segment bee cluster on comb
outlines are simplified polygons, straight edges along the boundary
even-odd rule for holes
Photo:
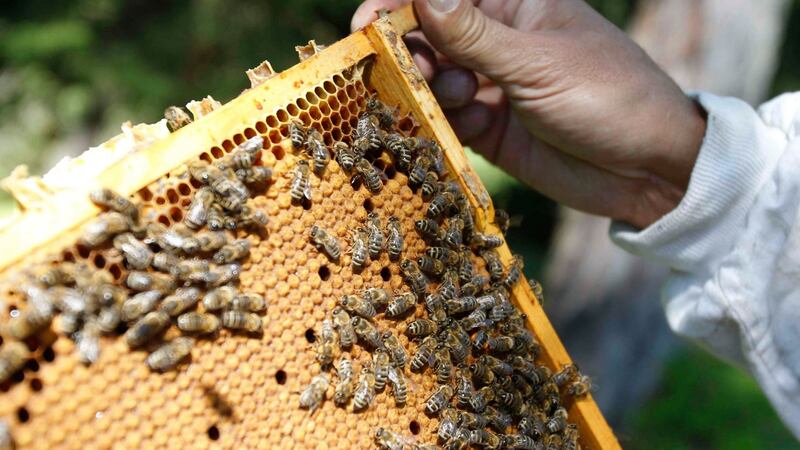
[[[368,409],[378,394],[390,388],[397,407],[404,407],[408,395],[407,370],[418,373],[431,369],[438,385],[425,401],[422,413],[439,418],[438,441],[446,449],[458,449],[474,446],[499,449],[578,448],[578,429],[568,422],[560,393],[578,397],[589,392],[589,379],[570,364],[555,374],[535,362],[541,348],[525,324],[525,316],[510,302],[510,290],[523,275],[523,257],[515,255],[511,264],[505,268],[494,249],[504,244],[501,236],[483,234],[476,230],[474,212],[459,184],[448,176],[438,144],[432,140],[406,136],[394,128],[396,111],[370,96],[366,112],[361,115],[348,143],[336,141],[330,150],[315,136],[318,132],[293,122],[289,128],[293,147],[310,159],[298,159],[292,185],[293,199],[298,203],[312,199],[307,190],[310,165],[318,175],[323,172],[332,158],[351,176],[351,186],[365,185],[370,194],[380,193],[383,183],[374,162],[389,159],[428,205],[414,223],[417,232],[427,245],[421,255],[404,255],[404,234],[396,216],[388,217],[385,228],[377,211],[369,212],[364,225],[350,231],[350,266],[356,273],[385,251],[398,263],[407,290],[391,294],[381,287],[368,287],[360,292],[344,295],[322,323],[315,352],[320,371],[300,394],[299,404],[313,413],[325,401],[332,386],[334,404],[358,412]],[[375,431],[375,445],[389,450],[440,448],[437,444],[418,444],[415,439],[379,426]],[[334,235],[314,225],[308,234],[312,244],[332,261],[340,263],[341,245]],[[427,313],[405,325],[405,336],[417,345],[411,357],[392,330],[382,328],[381,322],[406,319],[420,303]],[[356,343],[372,356],[360,359],[361,370],[356,373],[351,353]],[[511,222],[506,213],[499,210],[494,221],[504,233]],[[483,262],[484,272],[477,267],[477,258]]]

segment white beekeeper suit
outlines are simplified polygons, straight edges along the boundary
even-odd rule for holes
[[[782,95],[755,110],[740,100],[700,93],[692,95],[708,113],[708,128],[685,195],[678,207],[644,230],[638,230],[622,223],[613,223],[610,236],[618,245],[630,251],[668,264],[672,271],[663,291],[663,302],[669,323],[676,332],[699,342],[715,353],[752,373],[787,426],[800,439],[800,93]]]

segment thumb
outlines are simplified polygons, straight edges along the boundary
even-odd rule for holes
[[[435,49],[445,55],[454,62],[466,68],[486,76],[497,83],[512,82],[511,76],[530,55],[530,36],[513,29],[487,16],[468,0],[414,0],[414,6],[423,32]]]

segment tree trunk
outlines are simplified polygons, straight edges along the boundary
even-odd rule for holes
[[[545,278],[546,309],[573,357],[585,372],[593,376],[598,386],[596,397],[608,420],[618,426],[624,413],[644,400],[658,385],[664,359],[679,344],[667,327],[658,299],[660,286],[668,274],[666,269],[623,252],[611,243],[607,235],[609,220],[562,208],[560,221],[555,234]],[[762,100],[768,91],[776,69],[789,0],[641,0],[631,23],[630,34],[684,89],[700,89],[723,95],[736,96],[754,104]]]

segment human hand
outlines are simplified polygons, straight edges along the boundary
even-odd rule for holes
[[[538,191],[567,206],[624,221],[643,229],[677,206],[683,196],[706,129],[704,114],[656,64],[621,31],[580,0],[479,0],[476,7],[469,0],[418,0],[413,3],[423,34],[410,34],[407,41],[416,62],[439,101],[460,140]],[[353,30],[362,27],[376,18],[375,11],[384,8],[394,10],[411,0],[368,0],[359,7],[352,20]]]

